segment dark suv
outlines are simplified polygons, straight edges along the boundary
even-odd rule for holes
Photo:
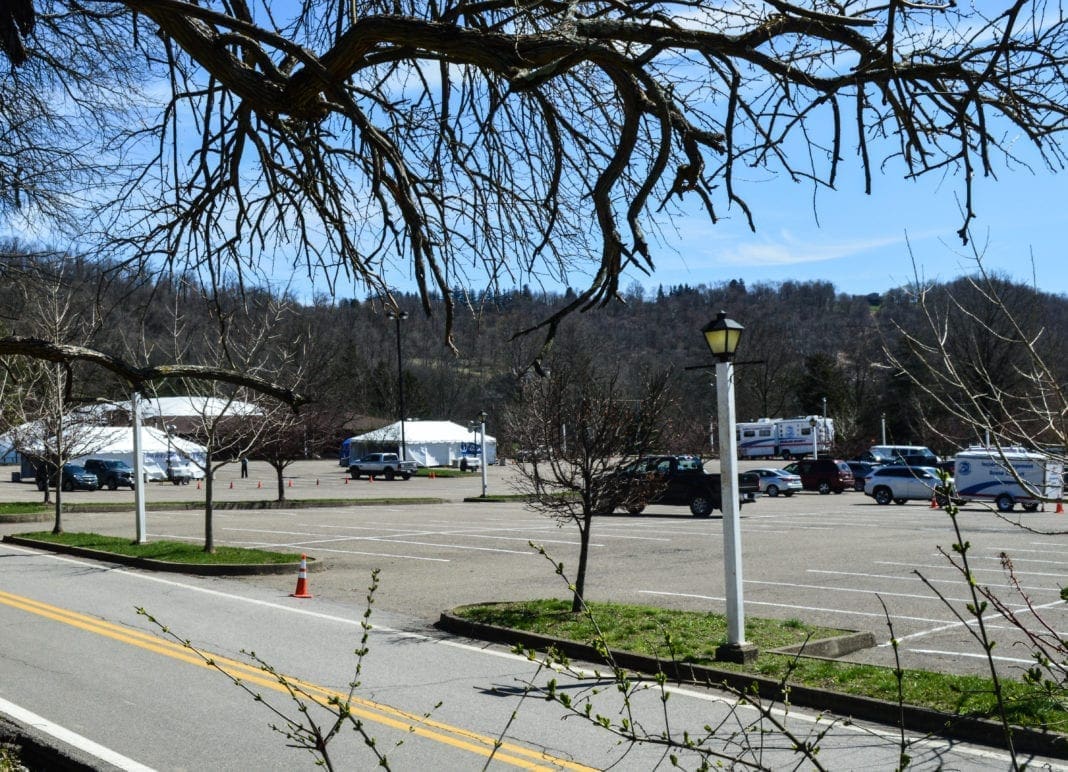
[[[801,477],[802,489],[808,491],[817,491],[821,494],[827,494],[832,492],[839,494],[845,490],[854,488],[854,476],[848,464],[840,460],[828,458],[817,458],[813,459],[802,459],[786,466],[783,470]]]
[[[99,485],[113,491],[120,487],[129,487],[132,491],[135,486],[135,472],[125,461],[109,459],[86,459],[83,464],[86,470],[95,474],[99,480]]]

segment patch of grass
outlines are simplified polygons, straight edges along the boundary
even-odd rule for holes
[[[0,504],[0,516],[9,515],[40,514],[45,514],[50,512],[54,512],[54,506],[33,502],[5,502]]]
[[[771,653],[772,649],[841,634],[841,630],[811,626],[798,619],[775,620],[747,617],[745,637],[761,651],[756,662],[746,665],[715,661],[715,648],[727,641],[727,623],[725,615],[606,603],[590,603],[590,609],[609,648],[739,672],[747,672],[777,680],[788,678],[790,683],[897,702],[897,681],[892,668],[840,661],[811,659]],[[459,608],[453,613],[475,622],[518,629],[587,644],[593,643],[596,633],[587,615],[570,613],[570,600],[538,600],[522,602],[476,605]],[[906,704],[977,717],[995,717],[996,706],[992,684],[989,678],[912,670],[904,670],[902,687]],[[1051,694],[1018,680],[1002,679],[1009,720],[1016,725],[1068,733],[1068,694]]]
[[[167,541],[157,541],[140,544],[132,543],[129,538],[107,536],[90,533],[67,532],[56,534],[47,531],[18,534],[23,538],[101,551],[126,556],[188,564],[214,565],[219,564],[238,564],[245,565],[291,563],[299,562],[299,557],[293,554],[254,549],[219,546],[214,553],[205,553],[201,544]]]

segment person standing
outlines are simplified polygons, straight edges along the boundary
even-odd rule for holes
[[[247,456],[242,455],[240,459],[241,474],[241,478],[248,478],[248,461]]]

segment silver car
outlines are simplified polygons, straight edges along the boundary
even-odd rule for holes
[[[802,481],[799,475],[792,474],[782,469],[770,468],[759,468],[750,471],[758,476],[760,492],[770,497],[775,497],[781,494],[787,497],[792,496],[794,492],[802,490]]]
[[[901,505],[910,500],[930,501],[940,497],[939,487],[943,484],[937,468],[899,465],[889,465],[874,470],[866,481],[864,492],[879,504],[885,505],[891,502]]]

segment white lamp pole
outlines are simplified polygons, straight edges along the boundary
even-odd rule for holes
[[[702,330],[710,350],[717,359],[716,372],[721,482],[721,509],[723,517],[724,563],[728,644],[717,651],[717,658],[738,662],[752,661],[757,656],[757,648],[745,641],[742,557],[740,523],[740,503],[738,490],[736,421],[735,408],[733,359],[743,327],[722,312]]]
[[[487,415],[485,411],[480,411],[480,460],[482,493],[482,497],[485,498],[487,494],[487,469],[486,446],[486,421]]]
[[[818,435],[819,419],[814,416],[810,418],[809,422],[812,435],[812,441],[813,459],[818,458]]]
[[[139,399],[136,389],[131,392],[131,409],[133,428],[133,445],[135,486],[134,490],[136,521],[136,544],[143,544],[147,542],[145,501],[144,497],[145,483],[143,457],[141,447],[141,423]]]

